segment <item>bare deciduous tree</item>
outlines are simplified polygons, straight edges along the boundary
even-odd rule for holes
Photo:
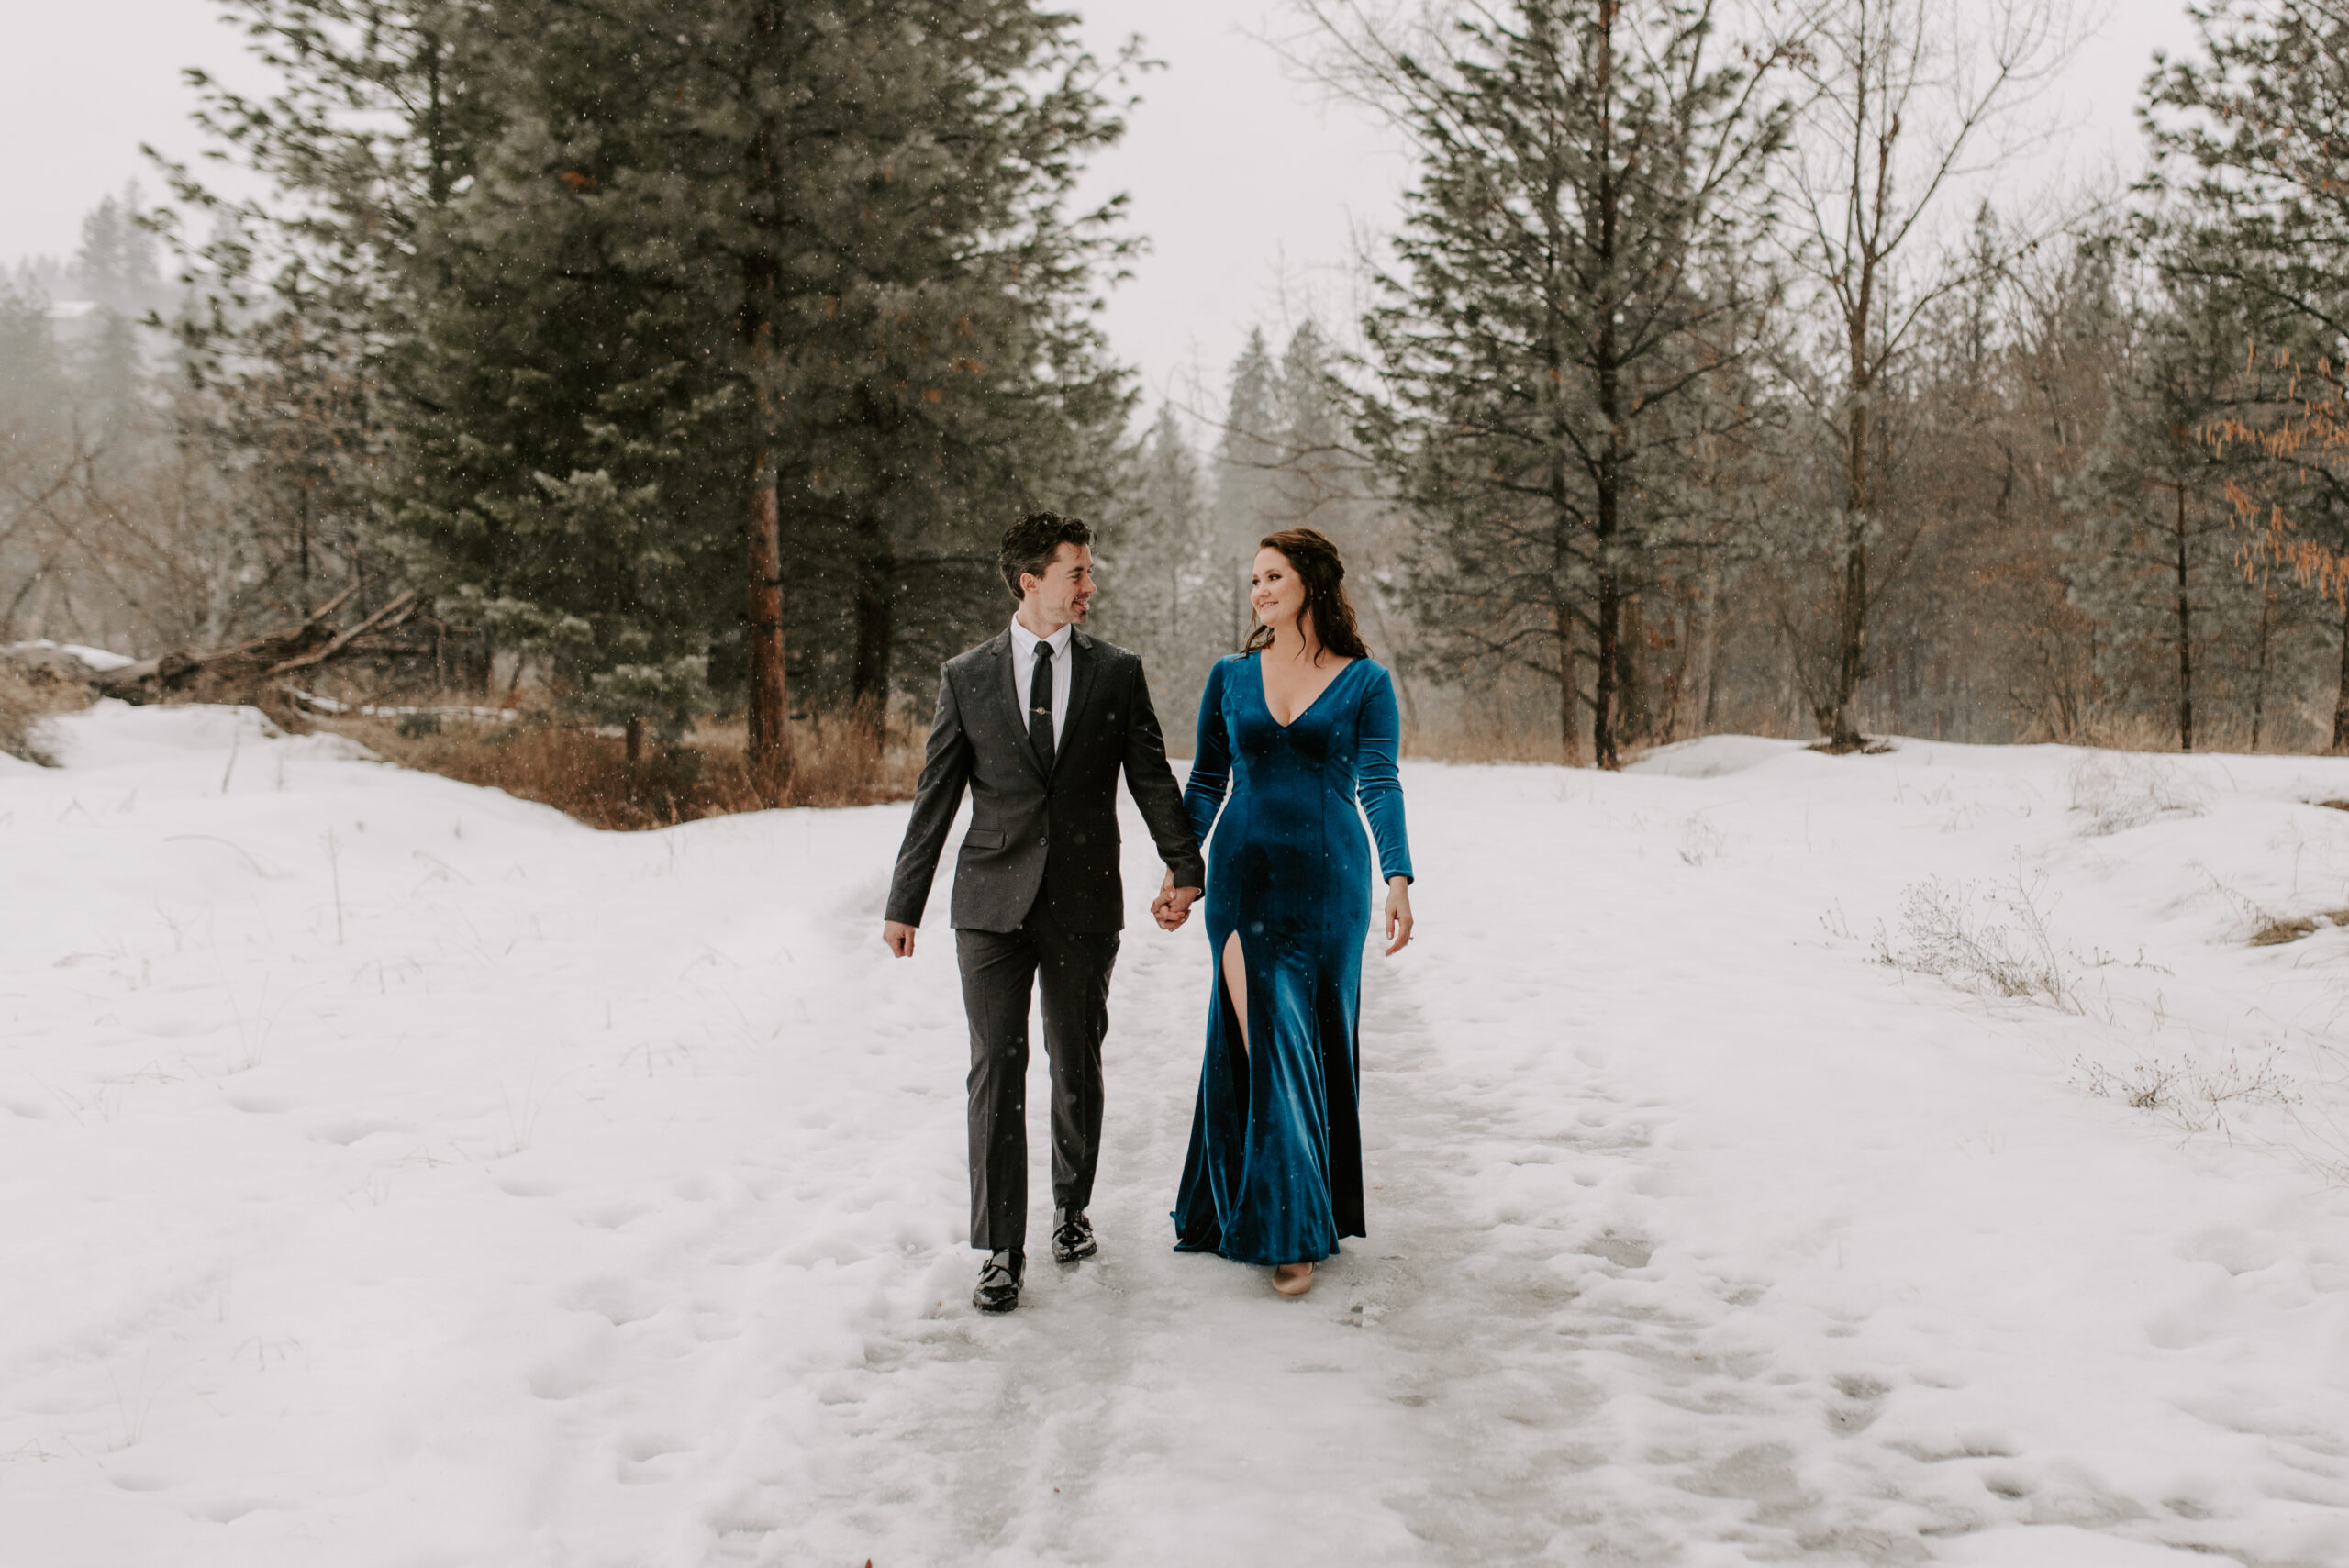
[[[1826,552],[1831,577],[1804,673],[1817,722],[1833,749],[1860,745],[1853,702],[1869,669],[1870,547],[1877,529],[1872,402],[1933,303],[1974,276],[1984,259],[1932,255],[1936,217],[1970,177],[2002,163],[2023,134],[2011,111],[2041,87],[2076,48],[2080,34],[2062,0],[1827,0],[1805,12],[1788,39],[1809,90],[1792,165],[1787,256],[1813,284],[1835,341],[1815,373],[1794,376],[1841,447],[1840,503]]]

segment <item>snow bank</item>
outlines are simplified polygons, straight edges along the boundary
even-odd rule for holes
[[[1769,762],[1803,757],[1809,751],[1803,742],[1754,736],[1725,735],[1699,738],[1653,749],[1626,766],[1625,773],[1689,778],[1720,777]]]
[[[1197,927],[1168,939],[1140,917],[1157,877],[1137,822],[1128,829],[1130,922],[1116,983],[1098,1265],[1036,1271],[1020,1313],[982,1320],[965,1304],[961,1021],[950,934],[934,919],[912,962],[887,960],[875,932],[903,808],[764,813],[640,835],[597,835],[539,806],[380,764],[343,741],[283,737],[253,711],[101,706],[59,724],[63,770],[0,773],[0,1557],[38,1562],[298,1564],[1574,1562],[2326,1563],[2349,1561],[2349,1256],[2337,1028],[2349,958],[2349,764],[2298,758],[2147,759],[1928,744],[1842,760],[1727,737],[1667,750],[1622,777],[1534,768],[1407,768],[1423,938],[1397,962],[1368,961],[1364,1042],[1372,1229],[1301,1302],[1273,1298],[1258,1273],[1167,1250],[1210,967]],[[2034,910],[2057,984],[2010,997],[1933,932],[2012,940]],[[2251,945],[2277,918],[2305,917],[2300,940]]]
[[[76,661],[94,674],[105,674],[139,662],[133,658],[106,650],[81,644],[61,644],[47,639],[0,645],[0,653],[31,654],[61,653]]]

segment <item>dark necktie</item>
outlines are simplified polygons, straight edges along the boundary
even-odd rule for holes
[[[1051,644],[1041,640],[1035,644],[1028,717],[1030,737],[1041,771],[1048,778],[1052,770],[1055,751],[1052,713],[1054,686],[1053,651]]]

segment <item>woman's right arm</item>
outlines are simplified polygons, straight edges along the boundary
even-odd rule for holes
[[[1201,699],[1193,762],[1184,793],[1184,803],[1195,837],[1204,846],[1228,791],[1231,758],[1222,708],[1223,685],[1229,661],[1219,659],[1211,667]]]

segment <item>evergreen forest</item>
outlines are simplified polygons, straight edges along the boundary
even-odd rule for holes
[[[655,746],[732,722],[766,798],[784,798],[809,726],[898,744],[925,724],[939,660],[993,632],[1008,612],[994,541],[1023,510],[1079,514],[1099,530],[1098,633],[1141,652],[1178,753],[1208,663],[1246,638],[1248,563],[1264,533],[1308,525],[1340,542],[1368,644],[1398,675],[1410,748],[1424,755],[1620,765],[1640,749],[1718,730],[1797,736],[1849,751],[1894,736],[2212,751],[2349,749],[2349,0],[2199,0],[2195,50],[2147,61],[2137,106],[2147,156],[2133,183],[2040,199],[1986,179],[2033,123],[2038,88],[2081,41],[2062,6],[2028,0],[1835,0],[1770,9],[1687,0],[1499,0],[1409,14],[1345,0],[1299,0],[1301,60],[1408,150],[1411,175],[1394,227],[1364,251],[1354,309],[1259,323],[1217,386],[1153,406],[1099,326],[1097,305],[1146,243],[1119,200],[1081,201],[1085,174],[1146,87],[1147,40],[1101,59],[1069,13],[1026,0],[223,0],[278,85],[259,99],[193,72],[215,163],[172,164],[94,207],[72,262],[20,264],[0,285],[0,642],[92,643],[138,657],[226,646],[327,606],[420,606],[421,653],[344,700],[532,700],[564,723]]]

